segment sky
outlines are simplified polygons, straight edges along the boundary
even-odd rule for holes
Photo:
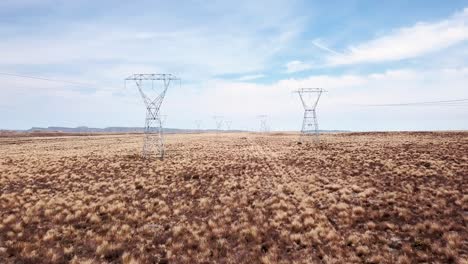
[[[259,130],[261,115],[268,115],[268,124],[272,130],[300,131],[304,110],[298,95],[294,91],[300,88],[320,87],[327,90],[320,99],[317,110],[320,128],[359,131],[468,130],[468,103],[385,106],[381,105],[468,99],[468,1],[397,0],[393,1],[280,1],[181,1],[1,0],[0,5],[0,129],[28,129],[32,127],[64,126],[75,127],[143,126],[146,109],[134,83],[123,80],[134,73],[171,73],[181,78],[181,82],[170,85],[160,112],[166,116],[166,128],[196,128],[196,120],[201,120],[202,129],[215,128],[214,115],[232,122],[231,129]],[[156,83],[152,89],[149,84],[143,87],[148,96],[155,96],[162,86]],[[33,76],[57,81],[25,78],[11,75]]]

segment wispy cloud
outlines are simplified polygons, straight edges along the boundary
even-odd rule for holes
[[[265,77],[265,75],[263,74],[255,74],[251,75],[248,75],[242,76],[236,80],[243,81],[248,81],[257,79]]]
[[[436,107],[406,110],[396,109],[390,117],[387,109],[364,109],[352,106],[358,104],[373,104],[426,101],[467,98],[466,84],[468,80],[468,68],[452,68],[437,70],[417,70],[406,68],[367,74],[314,75],[302,78],[290,78],[267,84],[260,84],[246,81],[208,80],[199,84],[185,84],[181,87],[171,86],[163,107],[164,113],[171,117],[168,126],[183,127],[191,126],[195,117],[202,119],[207,128],[214,126],[211,116],[215,113],[230,117],[236,125],[249,126],[257,124],[256,115],[268,112],[274,128],[292,130],[299,129],[303,111],[298,97],[290,92],[300,87],[324,87],[329,91],[322,99],[319,111],[319,117],[322,127],[326,128],[362,130],[383,129],[436,129],[441,126],[456,129],[467,129],[465,121],[468,117],[466,107]],[[61,83],[51,83],[49,89],[45,89],[36,80],[24,79],[19,83],[9,79],[3,86],[0,104],[9,107],[15,118],[11,118],[11,113],[0,111],[0,119],[4,128],[28,128],[32,126],[63,125],[75,126],[84,124],[90,126],[110,126],[117,125],[140,126],[142,121],[138,118],[144,116],[144,107],[135,87],[128,86],[124,96],[116,97],[111,95],[112,91],[101,90],[91,94],[85,94],[72,90],[64,90]],[[38,101],[43,102],[35,111],[19,105],[38,105]],[[190,109],[190,115],[180,115],[180,108]],[[116,120],[108,116],[119,116]],[[17,87],[31,87],[28,89],[21,89]],[[62,109],[58,114],[57,109]],[[407,126],[401,125],[407,122]]]
[[[345,65],[363,63],[369,63],[395,61],[417,57],[441,50],[464,41],[468,40],[468,8],[465,8],[462,12],[458,12],[446,19],[432,23],[426,22],[421,22],[409,27],[405,27],[394,30],[388,34],[354,46],[350,46],[344,54],[334,54],[327,57],[326,61],[327,65]]]
[[[251,4],[249,0],[233,4],[228,3],[212,4],[191,3],[190,6],[206,16],[195,16],[182,20],[178,19],[187,15],[182,11],[177,11],[169,17],[158,9],[152,9],[150,4],[147,9],[156,10],[149,13],[145,10],[137,19],[124,19],[113,13],[103,19],[91,16],[88,20],[68,21],[56,25],[54,20],[45,16],[41,22],[47,26],[16,23],[10,24],[0,24],[0,32],[7,31],[9,35],[5,36],[5,41],[0,41],[0,67],[10,68],[14,66],[23,65],[42,67],[46,65],[61,65],[62,69],[74,69],[75,73],[79,71],[91,71],[98,72],[102,70],[102,64],[119,65],[139,65],[143,66],[158,65],[162,70],[177,73],[182,71],[187,79],[203,79],[222,74],[253,72],[264,69],[276,54],[288,46],[298,35],[302,26],[294,14],[294,7],[287,1],[276,1],[272,10],[265,11],[261,3]],[[31,34],[19,34],[25,30],[30,30]],[[30,5],[34,5],[37,1],[32,1]],[[68,1],[64,6],[71,5]],[[244,14],[248,10],[248,17]]]
[[[373,109],[358,107],[357,104],[375,104],[417,101],[446,100],[468,97],[465,83],[468,79],[468,68],[452,68],[432,70],[419,70],[408,68],[402,68],[376,73],[361,74],[317,75],[300,78],[285,79],[269,84],[223,80],[211,80],[202,85],[208,88],[200,93],[195,88],[190,95],[183,89],[179,92],[185,94],[178,96],[174,90],[174,101],[184,100],[177,104],[167,103],[167,114],[176,116],[182,104],[195,110],[198,116],[211,116],[214,111],[220,114],[237,119],[236,123],[249,124],[254,116],[263,112],[268,113],[275,127],[281,129],[299,129],[303,111],[298,96],[291,92],[301,87],[325,87],[329,92],[325,94],[319,108],[319,117],[322,127],[333,127],[343,129],[396,129],[404,123],[409,124],[403,129],[413,129],[424,128],[435,129],[440,125],[436,122],[445,122],[455,128],[466,128],[462,121],[468,117],[466,110],[467,106],[447,108],[441,107],[410,109],[396,109],[390,114],[387,109]],[[424,121],[430,116],[431,123]],[[446,122],[447,116],[452,117]]]
[[[286,72],[288,73],[292,73],[299,72],[311,69],[312,67],[313,66],[309,64],[298,60],[293,60],[295,61],[291,61],[286,64]]]

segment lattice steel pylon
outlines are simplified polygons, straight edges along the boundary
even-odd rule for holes
[[[165,153],[163,131],[163,117],[160,113],[160,108],[167,91],[171,82],[177,80],[180,82],[181,79],[171,74],[133,74],[125,79],[125,83],[128,81],[135,81],[137,87],[146,107],[146,115],[144,131],[144,141],[142,155],[145,158],[149,158],[158,155],[162,160]],[[163,83],[162,91],[159,91],[154,98],[150,98],[144,90],[144,82],[151,81],[151,87],[154,91],[154,81],[159,81]]]
[[[195,125],[197,130],[200,131],[201,130],[201,126],[202,122],[201,120],[195,120]]]
[[[265,133],[269,132],[268,119],[268,115],[258,115],[260,116],[256,116],[260,119],[260,125],[259,132],[264,133]]]
[[[216,131],[218,134],[221,130],[223,125],[223,116],[213,116],[214,121],[215,120],[216,127]]]
[[[225,122],[226,126],[226,130],[230,131],[231,129],[232,121],[230,120],[226,120]]]
[[[317,119],[316,110],[318,103],[323,92],[327,92],[321,88],[302,88],[296,91],[299,95],[304,108],[304,114],[300,138],[300,142],[304,142],[304,139],[309,139],[312,135],[315,142],[318,143],[319,141],[319,128]]]

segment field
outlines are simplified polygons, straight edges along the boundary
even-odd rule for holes
[[[264,135],[252,133],[167,135],[167,160],[144,160],[139,157],[142,141],[142,135],[112,135],[45,137],[0,137],[0,263],[285,263],[468,263],[468,132],[435,133],[356,133],[323,135],[321,145],[297,144],[297,135],[281,133]]]

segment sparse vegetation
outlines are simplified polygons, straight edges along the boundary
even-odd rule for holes
[[[468,256],[467,207],[468,173],[468,133],[353,133],[324,135],[320,147],[295,143],[296,135],[227,134],[222,136],[203,134],[168,136],[168,158],[164,161],[156,160],[148,161],[140,158],[141,135],[128,135],[45,137],[0,137],[0,263],[214,263],[413,263],[417,262],[466,263]]]

